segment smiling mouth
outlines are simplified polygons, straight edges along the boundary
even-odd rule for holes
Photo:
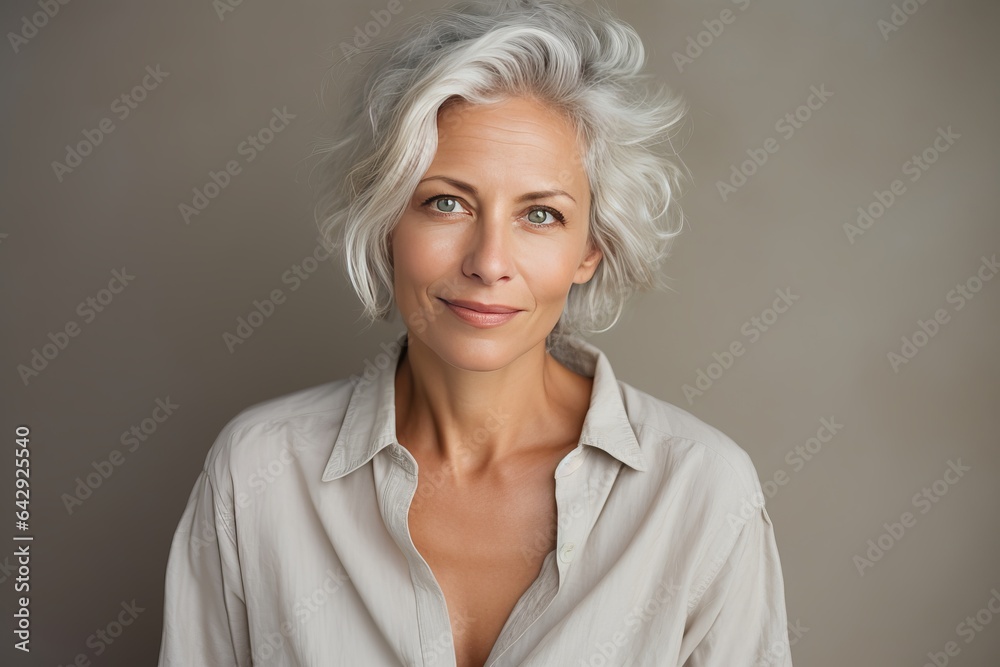
[[[457,318],[465,323],[478,328],[490,328],[504,324],[514,318],[521,311],[507,306],[493,305],[462,301],[454,302],[439,298]]]
[[[503,305],[480,304],[482,303],[460,300],[448,301],[439,297],[440,300],[449,305],[485,314],[512,314],[520,311],[518,309],[507,306]]]

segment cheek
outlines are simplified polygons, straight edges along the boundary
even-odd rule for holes
[[[434,248],[427,243],[427,239],[423,238],[408,225],[401,221],[394,232],[393,237],[393,268],[397,283],[418,281],[434,268],[434,264],[432,260],[435,253]]]
[[[392,242],[394,283],[397,301],[402,305],[419,303],[428,287],[435,285],[453,273],[456,261],[460,263],[460,258],[456,259],[456,244],[454,239],[442,230],[422,229],[416,225],[406,224],[405,218],[399,224],[393,234]]]
[[[526,253],[522,257],[525,261],[521,261],[521,274],[539,302],[561,302],[567,295],[572,285],[575,273],[579,263],[576,256],[564,251],[548,248],[553,252],[534,252]]]

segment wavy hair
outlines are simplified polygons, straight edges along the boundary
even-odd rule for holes
[[[604,254],[591,281],[571,286],[563,313],[549,338],[550,342],[562,335],[605,331],[617,322],[628,299],[636,292],[665,286],[658,270],[685,221],[675,201],[684,163],[663,151],[687,110],[687,102],[664,86],[651,91],[646,85],[644,46],[636,30],[601,7],[591,14],[577,5],[549,0],[469,0],[417,16],[400,37],[386,47],[367,50],[368,62],[358,77],[338,140],[320,140],[314,148],[323,174],[315,215],[324,243],[340,252],[346,271],[370,321],[389,318],[393,310],[393,271],[388,237],[437,151],[438,111],[458,99],[474,104],[487,104],[515,96],[533,97],[565,115],[577,132],[591,194],[589,236]]]

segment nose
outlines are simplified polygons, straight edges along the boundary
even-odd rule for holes
[[[513,277],[515,271],[512,253],[514,225],[506,216],[498,212],[483,213],[475,222],[470,234],[463,264],[463,271],[466,276],[478,278],[487,286]]]

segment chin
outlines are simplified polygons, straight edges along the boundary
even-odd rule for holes
[[[509,365],[537,344],[544,342],[545,337],[541,336],[537,342],[525,335],[523,331],[502,331],[503,327],[486,331],[467,328],[466,332],[459,332],[449,327],[434,327],[434,331],[429,330],[418,336],[421,342],[451,366],[465,370],[485,372],[498,370]]]

